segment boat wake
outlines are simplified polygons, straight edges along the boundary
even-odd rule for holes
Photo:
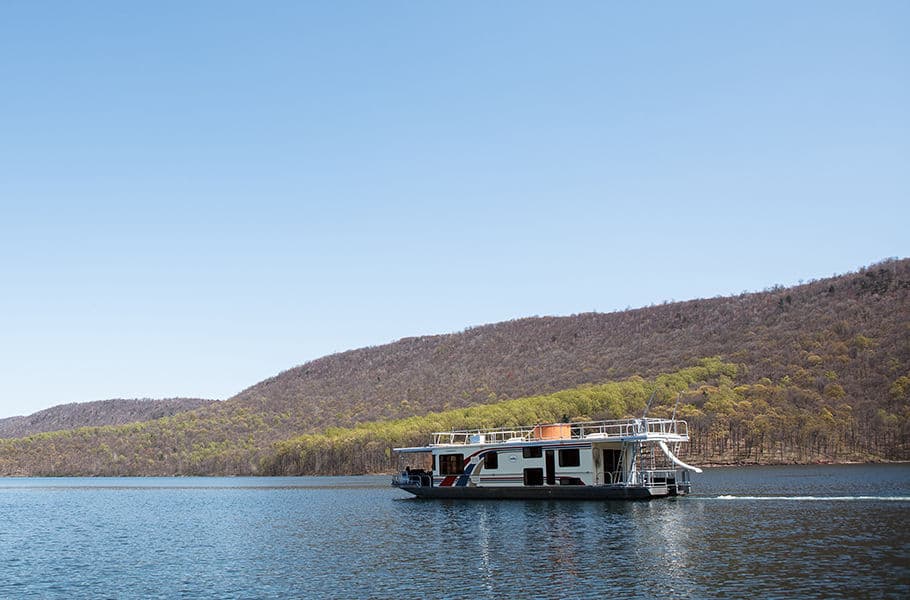
[[[900,502],[910,502],[910,496],[750,496],[722,495],[711,499],[724,500],[751,500],[798,501],[877,501]]]

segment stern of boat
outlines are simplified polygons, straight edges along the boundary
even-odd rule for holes
[[[393,477],[392,486],[400,488],[413,493],[413,488],[432,487],[432,472],[421,469],[408,469],[397,473]]]

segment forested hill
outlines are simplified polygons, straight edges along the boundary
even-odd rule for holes
[[[87,426],[119,425],[158,419],[198,408],[214,402],[210,400],[190,398],[156,399],[115,399],[59,405],[25,416],[18,416],[0,419],[0,438],[9,438],[22,437],[39,433],[77,428]]]
[[[334,437],[289,443],[302,434],[447,411],[443,421],[431,416],[426,423],[458,421],[460,408],[493,404],[637,376],[649,379],[698,364],[709,356],[729,365],[690,382],[681,411],[689,417],[698,450],[704,462],[749,461],[909,459],[910,450],[910,259],[885,261],[855,273],[762,292],[665,304],[610,314],[593,313],[562,317],[536,317],[472,328],[461,333],[403,339],[395,343],[336,354],[304,364],[255,385],[228,400],[156,420],[115,427],[87,427],[0,442],[0,474],[246,474],[289,472],[340,472],[379,468],[392,437],[366,439],[368,462],[342,464],[332,457],[312,463],[298,459],[316,443],[315,457],[328,457],[320,447],[340,447]],[[642,389],[615,406],[636,407]],[[497,409],[476,418],[483,421],[503,411]],[[610,409],[601,416],[624,416]],[[514,406],[533,406],[523,400]]]
[[[745,365],[750,380],[792,378],[814,387],[830,382],[831,373],[836,374],[836,383],[858,403],[883,401],[894,380],[910,370],[910,259],[886,261],[860,272],[757,293],[671,303],[614,313],[590,313],[564,317],[535,317],[472,328],[461,333],[402,339],[395,343],[328,356],[284,372],[243,391],[228,403],[270,413],[305,410],[304,430],[412,415],[543,393],[636,375],[651,376],[690,365],[699,357],[716,356]]]

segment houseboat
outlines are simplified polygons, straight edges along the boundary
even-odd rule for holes
[[[422,468],[408,467],[393,478],[393,485],[416,496],[426,498],[496,499],[645,499],[688,494],[690,490],[689,471],[702,472],[677,458],[678,447],[689,441],[687,422],[675,419],[642,418],[588,422],[543,424],[521,428],[507,428],[434,433],[428,446],[394,448],[399,457],[407,459],[410,454],[423,455]]]

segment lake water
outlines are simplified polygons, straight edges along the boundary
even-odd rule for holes
[[[0,479],[0,598],[573,598],[910,597],[910,465],[717,468],[693,477],[693,496],[644,502],[464,501],[419,501],[389,486],[389,477],[218,478]]]

